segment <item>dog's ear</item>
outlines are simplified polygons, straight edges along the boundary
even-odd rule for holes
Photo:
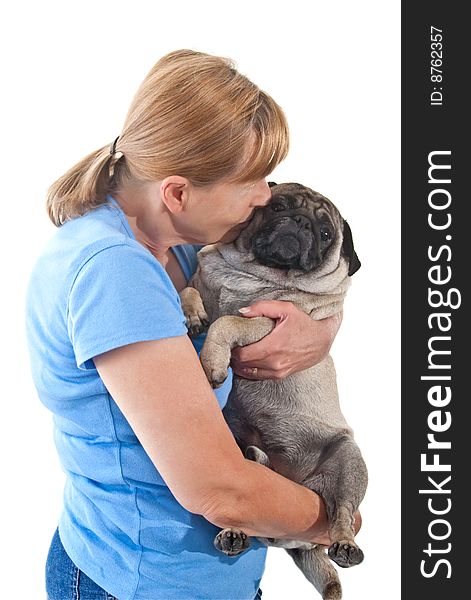
[[[270,181],[269,180],[268,184],[270,188],[275,186],[278,185],[277,183]]]
[[[348,259],[349,265],[348,275],[351,276],[361,267],[361,263],[354,249],[353,239],[351,230],[346,220],[343,220],[343,239],[342,250],[344,254]]]

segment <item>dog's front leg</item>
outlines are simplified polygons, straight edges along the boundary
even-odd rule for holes
[[[244,346],[258,341],[270,333],[275,328],[275,320],[265,317],[257,317],[249,318],[234,316],[224,316],[217,319],[209,328],[206,339],[200,354],[200,359],[207,377],[213,388],[219,388],[227,377],[232,349],[237,346]]]
[[[188,286],[181,290],[179,294],[183,312],[186,319],[186,325],[189,331],[190,336],[195,336],[206,330],[209,324],[208,316],[206,312],[199,292],[196,288]]]

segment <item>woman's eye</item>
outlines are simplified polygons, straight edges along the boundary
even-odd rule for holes
[[[332,235],[331,230],[325,227],[320,229],[320,237],[322,241],[329,241],[332,239]]]

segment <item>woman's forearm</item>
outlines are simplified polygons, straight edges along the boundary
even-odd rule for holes
[[[254,536],[315,542],[330,545],[327,530],[327,519],[324,504],[321,498],[309,489],[290,480],[256,462],[245,460],[243,471],[239,473],[231,490],[220,490],[218,497],[212,501],[205,518],[212,523],[222,528],[231,527],[242,529],[248,536]]]

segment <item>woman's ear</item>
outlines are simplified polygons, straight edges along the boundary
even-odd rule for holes
[[[185,203],[187,202],[190,188],[190,182],[185,177],[171,175],[162,180],[160,187],[160,194],[162,200],[172,214],[177,214],[181,212]]]

